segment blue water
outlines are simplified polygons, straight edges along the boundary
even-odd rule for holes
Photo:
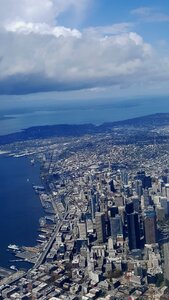
[[[16,158],[0,156],[0,266],[7,267],[13,264],[18,267],[28,267],[23,263],[13,263],[8,260],[15,259],[14,255],[9,251],[6,251],[8,244],[15,244],[21,246],[31,246],[35,245],[38,234],[37,230],[39,226],[39,218],[43,216],[43,212],[40,201],[33,189],[32,184],[40,184],[40,177],[39,166],[35,164],[35,166],[31,166],[30,161],[26,158]],[[30,181],[27,181],[28,177]]]
[[[125,100],[120,99],[115,101],[110,99],[103,100],[81,101],[65,103],[60,102],[60,104],[56,103],[49,104],[47,100],[45,105],[40,104],[33,106],[31,105],[24,108],[24,99],[21,107],[17,109],[2,111],[0,108],[0,116],[7,116],[12,118],[10,119],[0,119],[0,135],[6,134],[18,131],[33,126],[42,125],[65,124],[78,124],[87,123],[100,124],[106,122],[116,121],[136,117],[142,116],[155,113],[164,112],[169,112],[169,97],[149,97],[141,99],[141,98]]]

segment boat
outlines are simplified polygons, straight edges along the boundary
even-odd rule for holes
[[[42,227],[46,225],[46,221],[44,217],[42,217],[39,219],[40,227]]]
[[[46,241],[38,239],[36,241],[41,244],[45,243]]]
[[[42,239],[46,239],[46,236],[39,234],[39,237]]]
[[[19,271],[18,270],[14,265],[11,265],[10,268],[11,269],[15,271]]]
[[[16,251],[20,250],[19,249],[19,247],[18,246],[14,244],[10,244],[9,246],[8,244],[8,249]]]
[[[25,260],[21,259],[12,259],[14,260],[9,260],[9,262],[23,262]]]
[[[34,165],[35,163],[35,159],[31,159],[30,163],[31,161],[31,165]]]
[[[45,190],[44,186],[41,186],[33,185],[33,188],[37,194],[38,194],[45,191]]]

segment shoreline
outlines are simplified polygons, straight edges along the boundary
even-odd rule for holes
[[[23,227],[28,226],[29,228],[27,243],[20,241],[23,239],[22,238],[21,234],[17,235],[16,239],[15,240],[15,235],[13,232],[10,238],[9,233],[9,231],[6,227],[2,236],[3,244],[2,242],[3,247],[0,250],[2,254],[2,259],[3,263],[4,264],[0,263],[0,268],[4,268],[7,270],[11,270],[10,268],[13,263],[12,262],[16,261],[16,268],[20,270],[23,269],[28,270],[34,265],[30,262],[29,262],[27,258],[22,261],[18,259],[18,258],[14,256],[16,254],[12,251],[8,251],[8,246],[11,244],[18,244],[19,248],[26,247],[35,247],[39,244],[37,242],[38,236],[38,232],[40,228],[39,221],[44,215],[44,210],[41,203],[39,195],[38,194],[38,198],[33,186],[31,186],[31,190],[28,186],[28,190],[30,191],[32,190],[31,194],[26,198],[27,200],[27,206],[31,205],[33,210],[28,212],[30,216],[35,209],[36,208],[35,215],[34,213],[35,218],[33,224],[37,223],[36,227],[33,234],[34,238],[31,237],[32,242],[30,241],[29,243],[29,240],[31,229],[30,225],[25,225],[27,224],[28,224],[28,219],[25,224],[22,221],[23,217],[21,217],[21,226],[23,223]],[[5,158],[13,159],[14,157],[7,156],[8,152],[2,151],[0,152],[1,156],[0,156],[3,161],[3,153]],[[19,215],[21,216],[19,212],[19,211],[24,209],[23,208],[19,206],[22,200],[21,198],[17,204],[18,210]],[[29,163],[30,163],[31,168],[35,168],[31,164],[29,160],[29,158],[27,158],[25,163],[27,164],[29,170],[30,170]],[[38,173],[39,174],[37,174],[33,172],[34,176],[35,177],[40,178],[40,168]],[[1,196],[2,201],[6,201],[5,200],[7,196],[5,194],[4,197]],[[34,180],[39,185],[38,180],[31,179],[33,185]],[[27,183],[31,183],[27,180],[26,179],[24,184],[25,186],[25,183],[27,188]],[[14,198],[18,199],[18,195],[14,195]],[[7,235],[7,237],[4,241],[3,236]],[[14,163],[20,167],[17,162],[18,160]],[[11,213],[13,212],[10,213],[10,209],[8,214],[13,214]],[[27,174],[25,174],[25,180],[26,178]],[[34,201],[35,199],[35,205],[34,203],[33,205]],[[40,207],[41,213],[39,210]],[[37,216],[37,221],[36,218],[36,214]],[[6,161],[7,160],[5,160],[4,165]],[[4,221],[0,221],[3,222],[4,224]],[[37,199],[38,203],[36,201]],[[21,168],[22,170],[22,165]],[[30,175],[29,178],[31,177]],[[28,204],[31,203],[33,204]],[[10,226],[10,221],[9,224]],[[11,266],[10,264],[11,261]]]

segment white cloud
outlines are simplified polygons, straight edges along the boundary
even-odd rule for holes
[[[20,26],[17,32],[17,28],[11,31],[1,31],[0,38],[2,42],[0,46],[0,55],[1,59],[0,66],[0,77],[1,81],[0,90],[5,93],[9,92],[16,93],[24,93],[45,90],[69,90],[87,88],[103,87],[104,85],[123,84],[131,81],[132,76],[136,76],[150,58],[151,54],[151,47],[143,41],[141,37],[135,33],[124,33],[116,35],[106,36],[101,35],[91,36],[85,32],[74,34],[66,28],[55,28],[46,33],[46,27],[39,30],[31,27],[31,34],[27,28],[22,31]]]
[[[86,28],[85,32],[90,35],[99,35],[101,34],[106,36],[107,35],[115,35],[125,33],[130,31],[134,24],[126,22],[128,23],[119,23],[108,26],[102,26],[92,27]]]
[[[3,0],[0,16],[0,94],[22,94],[47,91],[65,91],[85,89],[97,90],[106,87],[116,86],[125,87],[143,84],[149,82],[158,82],[159,79],[168,80],[169,76],[169,65],[168,60],[161,60],[155,55],[151,45],[147,44],[140,35],[130,31],[132,24],[127,23],[115,24],[111,26],[103,27],[89,28],[82,31],[75,29],[68,28],[58,25],[56,21],[60,14],[72,8],[76,11],[80,13],[84,11],[88,2],[87,0],[24,0],[20,1],[12,0]],[[8,12],[10,5],[12,9]]]
[[[89,4],[89,0],[33,0],[1,0],[0,19],[0,24],[5,24],[17,22],[40,23],[55,24],[57,20],[58,16],[67,11],[73,9],[76,14],[79,14],[83,12]]]
[[[25,21],[26,22],[43,22],[50,23],[54,21],[55,15],[54,6],[54,2],[50,0],[19,0],[21,1],[13,0],[1,0],[0,20],[1,24],[7,24],[11,22]]]
[[[140,18],[140,20],[147,22],[169,22],[169,15],[166,14],[160,11],[156,8],[150,7],[139,7],[139,8],[132,10],[131,13],[133,15],[135,15]]]
[[[74,36],[80,39],[81,35],[81,34],[79,30],[75,29],[66,28],[62,26],[53,27],[47,24],[43,23],[27,23],[19,21],[18,22],[10,23],[6,25],[5,25],[4,29],[5,28],[7,32],[13,32],[19,34],[30,34],[47,35],[52,35],[56,37],[65,36],[63,37]]]

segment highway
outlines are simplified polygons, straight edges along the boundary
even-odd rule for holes
[[[45,261],[46,257],[50,250],[55,240],[56,236],[59,232],[60,228],[62,227],[63,223],[65,220],[68,214],[68,203],[66,203],[65,212],[63,217],[59,212],[58,213],[57,207],[53,198],[52,196],[51,198],[51,202],[55,211],[56,215],[60,216],[59,217],[58,223],[55,228],[54,231],[51,236],[49,240],[47,245],[44,248],[42,252],[39,256],[37,260],[32,269],[36,269],[37,268]],[[71,193],[69,191],[66,196],[67,196]]]
[[[53,244],[55,240],[56,236],[58,233],[63,223],[63,221],[60,222],[60,223],[56,225],[55,229],[49,240],[47,245],[46,246],[43,250],[43,251],[40,255],[35,264],[33,267],[33,269],[35,269],[39,267],[44,261],[47,255]]]

